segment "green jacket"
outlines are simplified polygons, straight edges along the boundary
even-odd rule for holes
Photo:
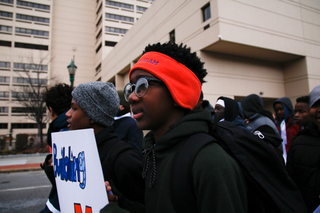
[[[155,145],[152,132],[148,133],[144,139],[143,147],[146,151],[144,165],[145,180],[146,184],[145,205],[147,213],[171,213],[175,212],[170,190],[170,182],[172,174],[172,166],[174,166],[174,157],[180,143],[187,137],[199,132],[208,133],[211,121],[211,114],[203,109],[202,111],[191,111],[176,124],[172,126]],[[230,213],[235,212],[239,213],[247,211],[246,187],[244,179],[240,170],[236,162],[216,143],[211,143],[200,150],[195,158],[192,170],[194,190],[198,201],[198,206],[199,212],[226,212]],[[155,162],[153,162],[153,157],[155,157]]]

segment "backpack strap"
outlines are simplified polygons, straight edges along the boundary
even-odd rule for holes
[[[195,213],[198,212],[197,199],[194,193],[192,170],[193,162],[198,152],[206,145],[216,140],[208,134],[204,133],[197,133],[193,135],[185,139],[185,140],[175,154],[174,159],[174,164],[172,173],[171,188],[171,193],[173,200],[173,202],[176,212],[191,212]]]

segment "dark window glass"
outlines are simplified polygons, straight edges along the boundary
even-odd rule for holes
[[[96,52],[97,53],[98,53],[102,46],[102,43],[99,43],[101,44],[97,47]]]
[[[118,42],[106,41],[105,42],[105,46],[109,46],[114,47],[117,43]]]
[[[172,30],[169,34],[170,43],[175,43],[175,30]]]
[[[11,41],[6,41],[0,40],[0,46],[4,46],[11,47]]]
[[[202,8],[203,21],[205,21],[209,19],[210,17],[211,19],[211,16],[210,3],[209,3]]]
[[[8,129],[8,123],[0,123],[0,129]]]
[[[33,44],[25,43],[15,42],[14,48],[15,47],[20,48],[31,49],[44,50],[48,50],[48,46],[46,45],[41,45]]]

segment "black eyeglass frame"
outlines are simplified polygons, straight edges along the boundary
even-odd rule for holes
[[[165,84],[162,80],[158,79],[151,78],[147,77],[142,77],[140,78],[139,78],[137,82],[136,83],[136,84],[135,84],[129,83],[125,85],[124,90],[124,97],[127,102],[128,102],[128,99],[132,92],[135,91],[136,95],[140,98],[146,95],[147,94],[150,83],[151,82],[159,83],[160,84],[165,85]],[[146,88],[146,92],[142,95],[140,95],[138,94],[136,85],[139,81],[141,79],[145,79],[147,82]],[[131,92],[129,93],[126,91],[130,91],[126,88],[130,85]]]

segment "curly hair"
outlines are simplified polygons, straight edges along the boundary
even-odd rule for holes
[[[46,88],[46,90],[43,94],[43,99],[46,103],[47,108],[51,107],[54,113],[58,116],[66,111],[70,108],[72,97],[71,93],[73,89],[72,87],[66,84],[56,84],[56,85],[50,88]]]
[[[143,54],[147,52],[153,51],[161,53],[166,55],[172,58],[189,68],[198,78],[202,85],[205,81],[204,82],[204,78],[207,74],[207,71],[203,67],[204,64],[196,54],[195,52],[191,53],[191,50],[187,46],[182,44],[178,45],[176,43],[172,43],[168,42],[162,44],[158,42],[158,43],[146,46],[144,51]]]

